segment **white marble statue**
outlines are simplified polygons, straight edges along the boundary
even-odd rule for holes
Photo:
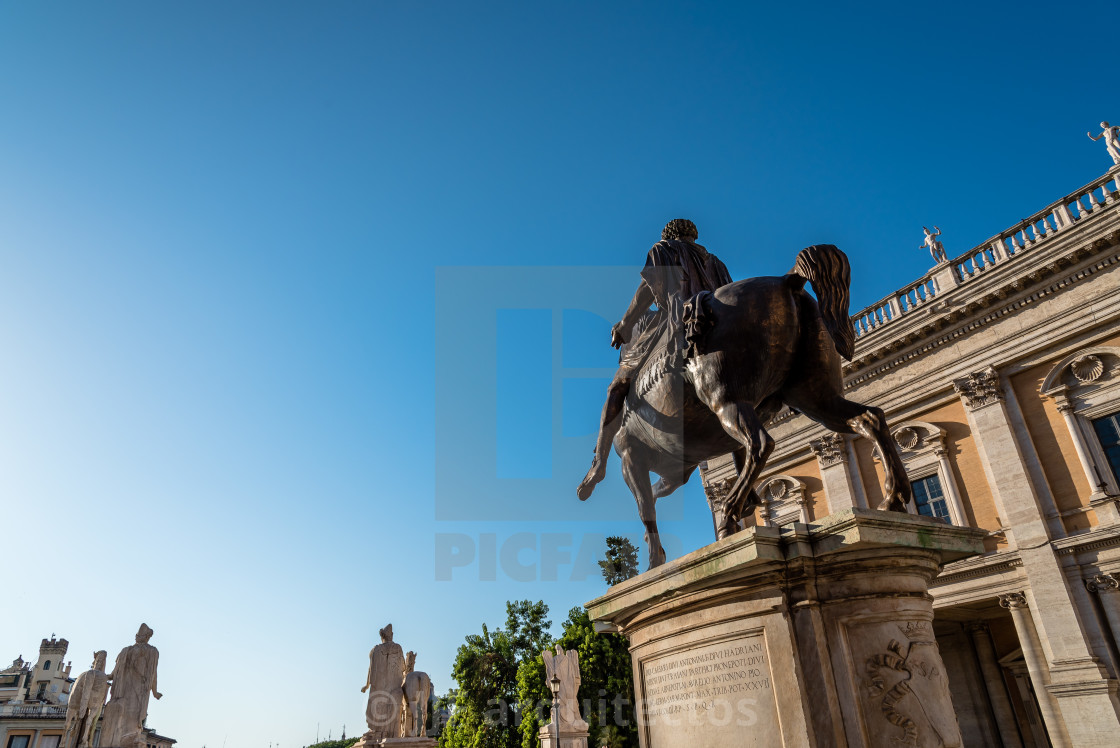
[[[1113,161],[1115,166],[1120,166],[1120,126],[1112,126],[1111,127],[1107,121],[1099,123],[1103,131],[1098,135],[1094,137],[1089,131],[1086,136],[1095,141],[1104,139],[1106,148]]]
[[[571,731],[586,731],[589,725],[580,716],[578,693],[581,680],[578,662],[578,653],[573,650],[565,650],[557,643],[555,655],[547,650],[542,653],[546,671],[546,683],[557,677],[560,682],[558,701],[553,707],[552,724],[557,725],[559,734]]]
[[[404,696],[402,686],[405,676],[405,660],[402,648],[392,640],[392,625],[389,624],[379,632],[382,641],[370,651],[370,662],[366,685],[361,690],[363,694],[370,690],[367,705],[366,719],[369,730],[362,739],[400,738],[402,704]]]
[[[423,737],[426,733],[427,711],[431,690],[431,684],[428,673],[414,671],[416,656],[415,652],[409,651],[406,657],[406,674],[403,681],[404,705],[401,736],[406,737]]]
[[[149,695],[159,699],[163,695],[157,691],[158,650],[147,642],[155,632],[145,624],[141,625],[135,637],[136,643],[121,650],[116,659],[113,671],[107,678],[112,681],[110,699],[103,712],[100,745],[109,748],[140,748],[145,745],[143,727],[147,715]]]
[[[109,678],[105,671],[107,656],[107,651],[101,650],[95,653],[91,669],[79,675],[70,694],[67,708],[62,745],[66,748],[84,748],[92,745],[93,732],[98,719],[101,715],[109,688]],[[77,739],[73,740],[73,734]]]
[[[947,256],[943,244],[938,238],[942,233],[939,227],[935,226],[935,231],[931,233],[928,228],[923,226],[923,230],[925,237],[921,246],[929,249],[931,256],[935,263],[940,264],[947,261]]]

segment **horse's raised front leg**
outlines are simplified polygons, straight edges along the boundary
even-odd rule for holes
[[[635,460],[629,450],[620,451],[623,478],[636,500],[641,520],[645,528],[645,538],[649,551],[649,565],[647,571],[665,563],[665,553],[660,541],[656,522],[655,501],[650,478],[649,470],[635,464]]]

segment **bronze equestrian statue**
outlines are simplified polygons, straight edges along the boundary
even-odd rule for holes
[[[692,222],[677,218],[666,227],[662,240],[650,252],[640,286],[624,319],[612,329],[612,343],[622,342],[628,328],[637,321],[634,345],[623,350],[619,374],[612,380],[592,468],[579,486],[578,496],[585,501],[603,475],[610,441],[622,460],[622,474],[637,502],[649,550],[650,569],[666,561],[656,525],[654,502],[685,484],[699,463],[731,452],[739,475],[723,502],[712,504],[717,540],[739,530],[739,522],[761,503],[753,488],[774,446],[763,425],[786,404],[835,432],[859,434],[874,442],[885,461],[884,499],[878,509],[906,512],[912,490],[882,410],[843,399],[840,358],[851,359],[856,338],[848,314],[850,270],[846,255],[833,245],[816,245],[801,251],[788,275],[731,282],[723,263],[694,242],[699,237]],[[650,482],[651,471],[661,476],[655,487]],[[803,289],[809,281],[818,300]],[[657,304],[657,312],[647,313],[651,301]]]

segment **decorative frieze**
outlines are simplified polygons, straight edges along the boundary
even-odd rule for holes
[[[997,371],[994,367],[990,366],[979,371],[971,373],[964,377],[953,380],[953,386],[968,408],[974,410],[1000,401],[1004,398]]]

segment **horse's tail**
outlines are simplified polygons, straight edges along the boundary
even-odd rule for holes
[[[794,268],[790,273],[809,281],[818,299],[818,304],[825,326],[831,337],[839,354],[850,361],[854,353],[855,335],[848,311],[849,303],[850,268],[847,256],[834,245],[814,245],[803,250],[798,254]]]

